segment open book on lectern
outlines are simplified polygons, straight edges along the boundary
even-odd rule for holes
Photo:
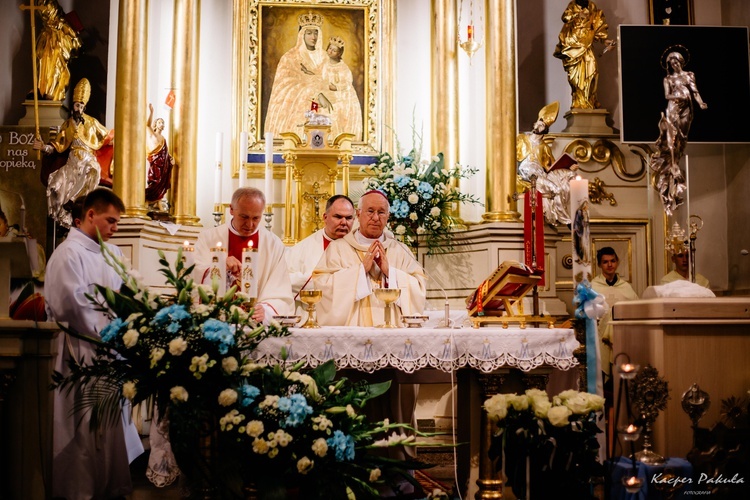
[[[477,288],[466,300],[467,309],[469,316],[486,315],[491,316],[514,315],[513,306],[532,290],[541,279],[544,270],[534,270],[522,263],[515,261],[503,261]]]

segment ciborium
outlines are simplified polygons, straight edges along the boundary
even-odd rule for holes
[[[640,415],[644,423],[643,436],[643,450],[635,454],[636,459],[647,465],[658,465],[666,463],[664,457],[653,451],[651,441],[653,425],[660,411],[665,410],[669,396],[669,390],[667,381],[659,376],[658,370],[650,365],[646,365],[634,378],[630,387],[630,398],[633,403],[636,414]]]
[[[299,298],[301,302],[305,303],[307,307],[308,317],[307,322],[300,328],[319,328],[320,326],[317,322],[315,304],[321,300],[322,296],[322,290],[301,290],[299,293]]]
[[[384,312],[384,324],[378,326],[378,328],[397,328],[397,326],[391,323],[391,304],[400,298],[401,290],[397,288],[392,289],[390,288],[375,288],[374,293],[377,298],[385,303]]]

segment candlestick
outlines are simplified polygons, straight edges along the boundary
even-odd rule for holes
[[[590,237],[588,202],[588,181],[576,175],[576,178],[570,180],[570,211],[573,220],[572,229],[573,259],[573,279],[576,284],[586,280],[591,281],[591,260]]]
[[[209,275],[212,285],[216,291],[216,295],[223,295],[226,291],[226,267],[227,253],[226,249],[222,247],[222,243],[219,241],[216,246],[210,249],[211,261],[211,265]]]
[[[248,143],[248,136],[247,132],[243,131],[240,135],[240,149],[239,153],[240,157],[239,182],[239,188],[244,187],[246,180],[247,176],[246,169],[247,155]]]
[[[629,363],[619,365],[618,370],[619,370],[620,378],[627,380],[633,379],[636,375],[639,367],[640,366]]]
[[[270,205],[273,201],[273,135],[270,131],[265,134],[265,188],[264,193],[266,198],[266,202]]]
[[[256,299],[258,294],[257,281],[257,262],[258,252],[257,248],[253,248],[252,241],[250,241],[247,247],[243,248],[242,255],[241,289],[241,291],[250,299]]]
[[[624,441],[635,441],[639,439],[641,432],[641,427],[633,425],[634,424],[630,424],[626,427],[619,427],[618,431],[621,435]]]
[[[631,476],[622,480],[626,490],[629,493],[638,493],[642,487],[643,481],[639,478],[635,476]]]
[[[215,162],[222,162],[223,142],[223,132],[217,132],[216,135],[215,158]]]

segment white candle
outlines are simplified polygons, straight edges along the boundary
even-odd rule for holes
[[[265,188],[264,192],[268,206],[270,206],[273,202],[273,135],[270,131],[265,134]]]
[[[584,280],[591,281],[591,256],[590,239],[589,216],[588,209],[589,205],[588,198],[588,181],[577,176],[570,181],[570,211],[572,222],[573,264],[573,279],[576,284]]]
[[[222,247],[222,243],[219,241],[216,246],[210,249],[211,260],[211,265],[209,275],[212,286],[217,286],[217,295],[223,295],[226,291],[226,267],[227,253],[226,249]],[[215,281],[217,285],[213,285]]]
[[[248,247],[243,248],[242,255],[241,287],[241,291],[249,298],[257,298],[258,294],[257,281],[257,262],[258,252],[257,248],[253,248],[252,241],[248,242]]]
[[[216,135],[215,158],[215,160],[217,163],[222,161],[223,139],[223,132],[217,132]]]
[[[240,161],[239,180],[239,188],[244,187],[246,180],[247,176],[246,169],[247,155],[248,145],[248,132],[242,131],[240,135],[240,144],[239,157]]]
[[[186,241],[183,243],[182,254],[182,260],[184,268],[188,268],[194,265],[194,247],[190,245],[190,241]]]

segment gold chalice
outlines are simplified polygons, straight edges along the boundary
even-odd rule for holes
[[[385,303],[384,312],[384,324],[377,326],[380,328],[397,328],[396,325],[391,324],[391,304],[400,298],[401,289],[395,288],[396,289],[384,288],[375,288],[374,293],[377,298]]]
[[[300,328],[318,328],[321,326],[317,323],[316,316],[315,304],[321,300],[322,296],[322,290],[301,290],[299,294],[299,299],[307,305],[308,318],[305,324]]]

